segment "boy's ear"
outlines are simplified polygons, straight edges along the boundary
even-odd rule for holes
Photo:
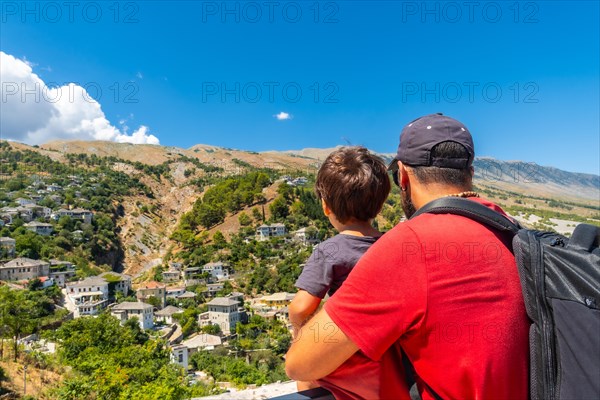
[[[321,203],[323,211],[325,215],[325,216],[329,216],[332,212],[331,211],[324,200],[325,199],[321,199]]]

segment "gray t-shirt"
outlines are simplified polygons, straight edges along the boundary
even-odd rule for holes
[[[378,238],[367,236],[355,236],[343,234],[339,234],[319,244],[312,253],[303,269],[301,274],[295,284],[296,287],[306,291],[312,295],[320,298],[324,298],[326,294],[333,295],[345,280],[360,258]]]

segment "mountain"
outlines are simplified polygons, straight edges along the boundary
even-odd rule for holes
[[[475,180],[475,185],[490,189],[498,189],[511,192],[522,193],[565,200],[585,200],[595,202],[596,206],[600,200],[600,175],[564,171],[554,167],[542,166],[531,162],[519,161],[503,161],[488,157],[478,157],[474,160]],[[320,160],[324,159],[334,148],[327,149],[307,148],[308,149],[284,151],[281,153]],[[376,153],[388,163],[396,156],[391,153]]]
[[[225,170],[234,169],[240,164],[234,161],[239,160],[257,167],[266,167],[276,169],[283,169],[292,168],[301,169],[310,165],[314,160],[276,152],[261,153],[199,144],[187,149],[169,146],[121,143],[102,141],[53,141],[40,146],[39,151],[48,151],[55,154],[64,154],[68,153],[94,155],[101,157],[115,157],[129,161],[153,165],[158,165],[168,161],[176,160],[182,156],[194,158],[203,163],[214,166],[224,168]]]
[[[198,159],[202,163],[221,167],[233,173],[240,165],[239,161],[258,167],[265,167],[277,169],[307,169],[316,170],[318,166],[334,148],[325,149],[315,148],[308,148],[300,150],[255,152],[198,144],[188,149],[166,146],[93,141],[54,141],[41,146],[38,150],[60,161],[61,154],[74,153],[94,154],[100,157],[111,156],[130,161],[135,161],[151,165],[156,165],[185,156]],[[570,172],[525,161],[503,161],[488,157],[475,158],[474,164],[476,185],[487,188],[520,193],[524,192],[541,196],[547,196],[565,200],[577,200],[600,201],[600,175]],[[388,153],[378,153],[388,163],[395,155]]]

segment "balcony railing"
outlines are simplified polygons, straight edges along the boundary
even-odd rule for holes
[[[311,399],[316,400],[335,400],[334,396],[328,391],[322,388],[316,388],[300,392],[289,394],[271,398],[270,400],[307,400]]]

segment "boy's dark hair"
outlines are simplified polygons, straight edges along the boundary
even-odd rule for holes
[[[391,185],[386,166],[380,158],[372,154],[365,147],[342,147],[330,154],[326,159],[318,171],[315,188],[316,193],[319,199],[323,199],[340,223],[345,223],[352,218],[362,221],[367,221],[374,218],[380,211],[391,189]]]
[[[461,169],[449,168],[442,168],[434,166],[418,166],[416,167],[410,167],[414,175],[419,182],[423,184],[441,184],[451,186],[468,190],[472,190],[472,182],[471,167]],[[456,142],[447,141],[438,144],[431,149],[431,158],[441,158],[454,159],[469,158],[469,154],[463,145]]]

